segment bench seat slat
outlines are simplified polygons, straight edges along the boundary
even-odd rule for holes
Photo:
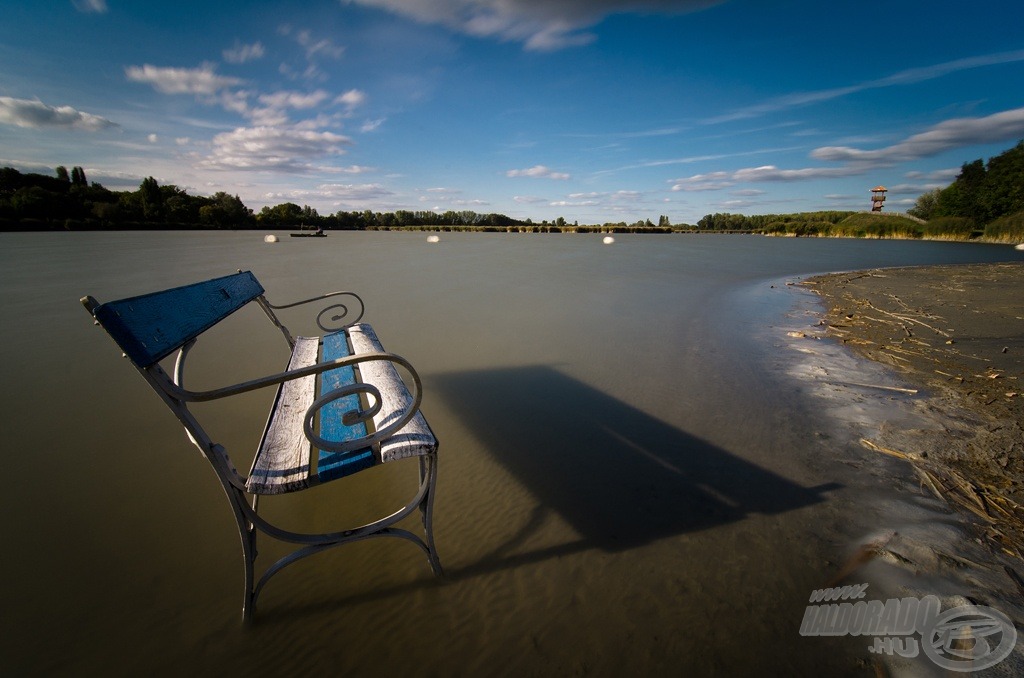
[[[326,405],[321,412],[320,436],[326,440],[338,442],[358,439],[367,436],[367,427],[363,421],[349,427],[343,423],[342,418],[345,413],[360,409],[359,396],[354,394],[340,398]],[[319,450],[315,476],[319,482],[325,482],[369,468],[377,462],[370,447],[343,453]],[[322,361],[326,362],[351,355],[347,337],[343,331],[324,336]],[[322,382],[321,395],[330,391],[356,382],[354,367],[348,366],[324,372]]]
[[[250,492],[262,494],[274,494],[294,491],[308,487],[310,451],[311,446],[303,431],[303,417],[315,398],[316,376],[312,375],[285,382],[280,386],[268,426],[247,482],[247,488]],[[319,337],[298,337],[288,367],[288,371],[315,364],[317,360]]]
[[[393,364],[385,361],[369,361],[360,365],[362,380],[377,386],[381,393],[383,405],[381,411],[372,419],[378,431],[401,417],[413,399]],[[385,463],[410,457],[431,454],[437,450],[437,442],[422,413],[418,413],[397,433],[380,444],[381,461]],[[348,329],[353,350],[358,354],[384,350],[371,325],[361,322]]]

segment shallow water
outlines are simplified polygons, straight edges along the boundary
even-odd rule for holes
[[[894,489],[846,461],[864,457],[843,419],[792,372],[799,359],[785,339],[786,330],[813,323],[814,298],[783,283],[809,273],[883,266],[1024,259],[1010,247],[947,243],[777,239],[750,236],[622,235],[606,246],[599,235],[442,234],[439,243],[427,243],[426,234],[332,233],[325,239],[266,243],[254,233],[3,234],[0,238],[0,285],[5,311],[0,360],[4,389],[6,556],[3,561],[3,664],[17,672],[193,674],[315,672],[357,675],[668,675],[736,672],[811,675],[855,672],[864,642],[803,637],[797,634],[808,594],[832,577],[856,540],[895,519]],[[425,383],[424,411],[443,446],[434,528],[447,579],[434,581],[420,551],[394,539],[362,542],[300,562],[268,584],[254,626],[240,627],[241,559],[232,518],[214,476],[167,411],[77,303],[85,293],[104,301],[230,273],[251,268],[277,304],[340,288],[360,292],[384,345],[415,363]],[[244,310],[200,343],[190,358],[191,387],[201,388],[279,371],[287,358],[283,340],[260,313]],[[415,472],[397,463],[310,492],[312,500],[266,502],[262,509],[289,522],[341,527],[406,499],[394,486]],[[248,468],[272,393],[264,393],[202,410],[240,469]],[[296,332],[312,332],[314,312],[287,316]],[[280,552],[264,540],[264,555]]]

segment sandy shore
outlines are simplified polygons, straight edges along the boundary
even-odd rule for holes
[[[1024,557],[1024,328],[1024,263],[939,266],[864,271],[815,277],[803,283],[821,295],[829,308],[824,321],[828,334],[868,358],[895,367],[921,396],[919,403],[941,426],[909,430],[883,429],[875,440],[864,443],[877,451],[901,457],[912,464],[923,485],[949,503],[974,515],[981,539],[996,553],[1016,559]],[[1024,594],[1024,581],[1017,583]]]

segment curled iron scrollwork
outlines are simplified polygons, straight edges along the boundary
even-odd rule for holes
[[[335,297],[344,296],[351,297],[358,305],[358,312],[353,319],[348,319],[352,310],[347,303],[338,303],[327,306],[317,314],[316,323],[321,330],[327,332],[335,332],[359,322],[363,316],[365,309],[362,299],[355,292],[337,291],[292,303],[280,305],[276,305],[266,302],[267,307],[278,310],[295,307],[304,304]],[[324,323],[336,323],[343,320],[345,321],[335,327]],[[325,317],[331,310],[338,310],[332,315]]]
[[[316,319],[316,323],[321,330],[327,332],[334,332],[356,323],[362,318],[364,311],[363,303],[360,297],[354,293],[344,292],[337,294],[350,296],[358,302],[358,315],[353,319],[347,321],[350,311],[349,306],[343,303],[337,303],[326,307],[319,312]],[[325,317],[331,310],[339,310],[335,314]],[[335,326],[330,324],[344,321]]]

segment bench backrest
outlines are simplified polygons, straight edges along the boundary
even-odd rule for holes
[[[229,315],[264,293],[264,289],[251,272],[247,271],[206,281],[116,301],[99,304],[89,298],[83,300],[93,315],[132,361],[140,368],[148,368],[207,330]]]

